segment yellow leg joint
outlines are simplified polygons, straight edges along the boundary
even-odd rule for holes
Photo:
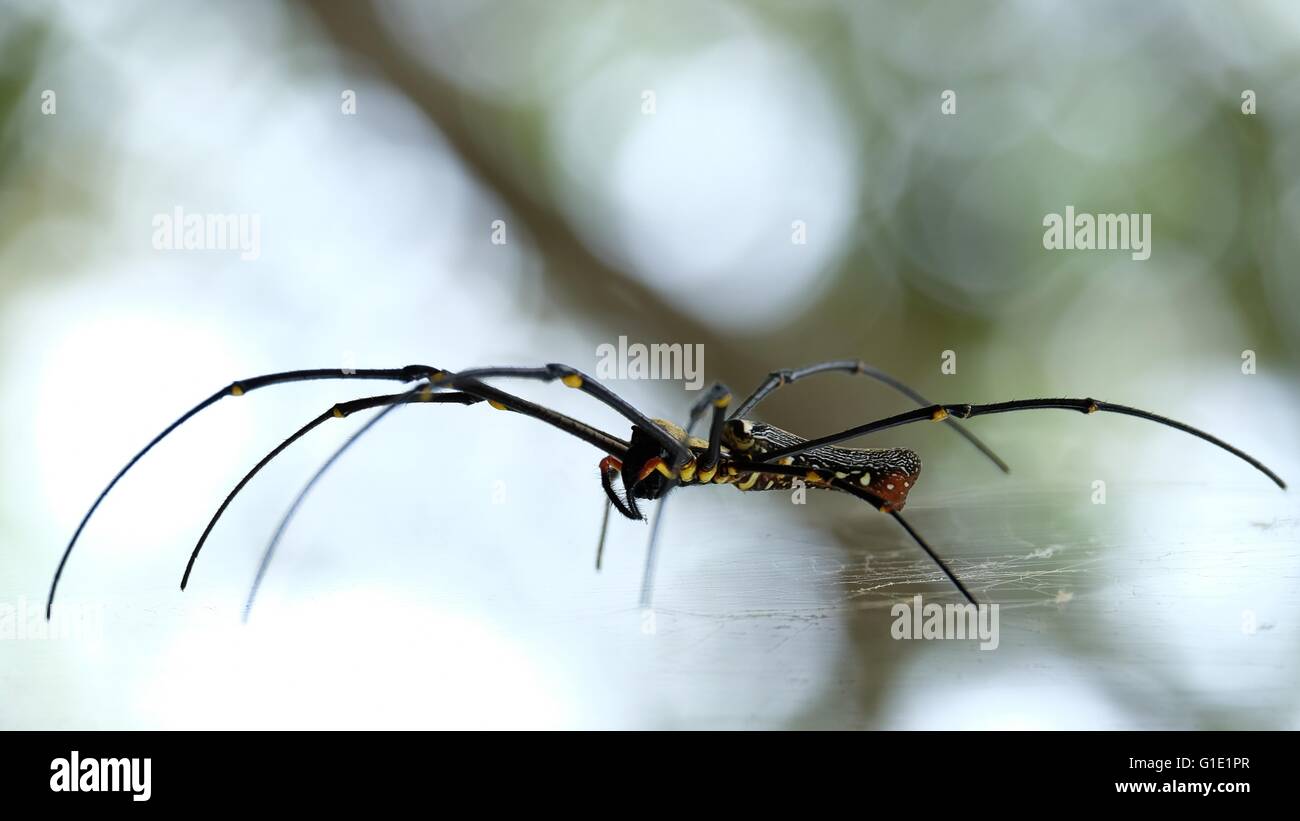
[[[495,400],[487,399],[490,406],[498,410],[507,410],[507,406]]]
[[[243,387],[237,384],[233,384],[230,389],[230,394],[237,397],[243,395],[244,391]]]
[[[941,407],[930,416],[933,421],[943,421],[949,417],[947,410]]]
[[[569,374],[562,377],[561,378],[562,383],[568,387],[573,388],[580,388],[583,384],[583,380],[581,376],[577,374]]]

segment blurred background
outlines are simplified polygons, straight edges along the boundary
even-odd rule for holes
[[[892,641],[890,606],[920,593],[941,603],[957,597],[896,525],[847,496],[680,492],[665,519],[652,625],[636,606],[648,527],[613,520],[602,573],[592,567],[602,505],[594,449],[529,420],[481,407],[406,407],[386,418],[319,483],[290,528],[247,626],[239,612],[265,542],[300,486],[363,419],[324,425],[259,474],[213,532],[186,593],[176,587],[191,547],[224,494],[268,449],[335,401],[375,392],[349,382],[287,386],[216,404],[146,457],[98,510],[67,567],[55,613],[62,632],[41,636],[44,599],[59,553],[97,492],[150,436],[231,379],[293,368],[568,364],[593,372],[602,342],[703,344],[705,375],[746,394],[769,370],[859,356],[945,403],[1081,395],[1152,409],[1218,434],[1300,482],[1300,431],[1290,410],[1300,398],[1300,7],[1289,0],[1229,3],[552,3],[428,2],[141,3],[6,2],[0,21],[0,727],[1300,728],[1300,550],[1296,497],[1215,448],[1135,419],[1042,411],[970,422],[1014,467],[1006,477],[940,425],[898,429],[856,443],[915,447],[927,465],[906,512],[981,598],[1001,604],[1001,643]],[[759,415],[806,437],[907,409],[907,401],[862,379],[826,374],[777,392]],[[1043,218],[1065,211],[1152,214],[1152,252],[1044,250]],[[155,218],[176,210],[257,217],[259,253],[155,248]],[[651,415],[681,420],[696,396],[674,380],[607,383]],[[501,384],[626,437],[623,419],[560,385]]]

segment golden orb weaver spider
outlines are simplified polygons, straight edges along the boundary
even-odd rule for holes
[[[274,448],[241,479],[214,514],[191,553],[180,584],[184,590],[206,539],[233,499],[263,467],[308,432],[328,420],[370,409],[383,409],[343,443],[300,491],[266,548],[244,610],[247,615],[281,535],[306,493],[347,448],[392,409],[407,404],[432,403],[475,404],[481,402],[543,421],[605,452],[598,466],[607,502],[597,555],[598,568],[611,506],[629,519],[644,520],[636,499],[664,500],[673,488],[724,483],[743,491],[786,489],[801,481],[811,488],[845,492],[892,516],[971,604],[977,600],[944,561],[899,514],[921,471],[918,454],[905,448],[836,448],[838,442],[918,421],[945,421],[1005,472],[1007,465],[956,420],[1039,408],[1122,414],[1168,426],[1219,447],[1251,465],[1285,490],[1284,480],[1254,457],[1199,429],[1141,409],[1084,398],[1025,399],[985,404],[935,404],[893,377],[859,360],[834,360],[798,369],[773,371],[746,400],[732,410],[732,393],[723,383],[715,383],[693,404],[686,427],[649,417],[581,371],[559,363],[538,367],[492,367],[453,372],[418,364],[396,369],[319,369],[282,372],[236,381],[203,400],[158,434],[116,474],[87,511],[62,554],[51,585],[46,611],[47,620],[68,559],[88,521],[113,487],[146,453],[189,419],[221,399],[273,385],[328,379],[382,380],[416,384],[405,392],[367,397],[333,405]],[[821,437],[809,440],[748,417],[773,390],[826,371],[865,375],[905,395],[921,407]],[[484,379],[515,378],[560,383],[588,394],[632,423],[631,440],[623,440],[578,420],[485,384]],[[652,528],[642,592],[642,606],[648,606],[653,577],[656,532]],[[712,417],[707,438],[696,438],[690,433],[706,414]],[[620,477],[622,494],[613,484]]]

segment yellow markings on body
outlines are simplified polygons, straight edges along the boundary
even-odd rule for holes
[[[793,464],[794,458],[793,456],[789,456],[781,458],[777,462],[777,464],[784,465],[789,465]]]
[[[870,472],[865,472],[859,479],[859,484],[865,487],[871,485],[872,478]]]
[[[693,459],[681,469],[680,473],[682,481],[689,483],[695,476],[697,465],[696,461]]]
[[[716,464],[705,470],[700,470],[698,478],[700,483],[706,484],[712,481],[717,474],[719,466]]]
[[[508,410],[507,406],[497,401],[492,399],[487,399],[489,405],[498,410]]]
[[[813,482],[819,482],[824,481],[820,473],[816,471],[811,471],[811,470],[806,473],[806,480]]]
[[[757,482],[761,474],[756,472],[749,475],[750,476],[737,484],[737,488],[743,491],[747,491],[753,488]]]
[[[562,383],[568,387],[573,388],[580,388],[583,384],[583,380],[581,376],[577,374],[568,374],[560,378]]]
[[[655,465],[655,470],[665,477],[671,480],[677,478],[675,472],[670,469],[665,462],[661,461]]]
[[[932,413],[931,417],[932,421],[941,421],[947,419],[949,415],[948,411],[942,407]]]
[[[236,397],[241,396],[245,393],[243,387],[237,384],[233,384],[230,389],[231,395]]]

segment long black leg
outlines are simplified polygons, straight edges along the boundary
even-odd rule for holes
[[[455,373],[457,390],[487,400],[494,408],[511,411],[539,420],[592,445],[607,454],[622,459],[630,448],[630,443],[576,419],[511,394],[472,378],[461,378]],[[437,382],[437,374],[432,381]],[[448,374],[442,370],[439,374]],[[444,382],[442,387],[448,387]]]
[[[673,454],[678,463],[683,464],[692,457],[689,449],[635,408],[591,377],[569,366],[554,363],[541,367],[493,367],[469,369],[454,373],[442,372],[433,378],[435,385],[466,390],[482,379],[498,377],[531,379],[546,382],[559,380],[566,386],[578,389],[609,407],[659,441],[667,451]],[[475,386],[470,392],[480,393]]]
[[[710,475],[716,468],[720,451],[722,428],[726,418],[726,410],[732,398],[729,388],[721,382],[713,384],[692,406],[685,431],[687,441],[697,424],[709,408],[713,409],[708,448],[702,462],[696,464],[695,473]],[[655,571],[657,563],[658,538],[666,510],[666,503],[674,487],[670,486],[660,497],[656,510],[647,547],[640,601],[641,609],[648,609],[652,602]],[[679,472],[684,463],[680,463],[676,467]]]
[[[844,480],[835,479],[831,482],[836,488],[850,493],[869,502],[878,509],[891,515],[926,553],[950,581],[972,605],[979,605],[975,598],[945,561],[906,521],[898,511],[892,509],[879,498]]]
[[[436,385],[466,390],[482,396],[486,386],[480,380],[490,378],[520,378],[548,382],[559,380],[566,386],[580,390],[614,410],[649,435],[653,436],[673,457],[674,464],[679,469],[694,457],[686,442],[679,441],[644,414],[589,376],[567,365],[552,363],[542,367],[498,367],[476,368],[454,373],[443,371],[432,379]],[[641,518],[635,502],[634,487],[627,487],[626,507],[622,504],[610,487],[610,474],[602,468],[602,482],[609,502],[616,505],[622,514],[631,518]],[[652,583],[656,535],[664,501],[668,493],[660,497],[660,512],[652,524],[650,545],[647,551],[647,570],[643,578],[642,599],[647,599],[646,585]],[[597,552],[598,569],[603,552],[606,530],[603,525]]]
[[[380,407],[417,402],[472,404],[482,400],[477,397],[462,393],[437,393],[424,387],[404,393],[369,397],[336,404],[302,427],[267,454],[242,478],[224,500],[205,528],[187,563],[180,586],[184,590],[202,546],[225,511],[242,489],[267,465],[276,457],[304,435],[332,418],[345,418],[355,412]]]
[[[717,466],[720,451],[723,425],[727,417],[727,409],[732,399],[732,394],[726,385],[719,382],[711,386],[692,407],[686,431],[691,434],[695,426],[709,408],[713,409],[708,441],[708,447],[703,463],[697,467],[697,472],[701,469],[709,470]]]
[[[471,404],[484,400],[500,409],[513,411],[546,422],[619,458],[626,454],[629,444],[577,420],[488,386],[474,383],[472,394],[469,390],[459,393],[436,393],[427,383],[405,393],[365,398],[337,404],[302,427],[265,456],[240,481],[225,499],[208,524],[191,554],[181,581],[181,590],[185,589],[195,562],[208,536],[230,503],[257,473],[288,447],[304,435],[330,418],[343,418],[358,411],[395,404],[436,402],[455,402],[461,404]]]
[[[970,603],[978,605],[977,601],[948,565],[903,518],[899,512],[893,509],[885,500],[850,482],[836,478],[832,475],[823,471],[811,470],[802,466],[773,464],[743,460],[735,460],[728,465],[742,472],[759,472],[775,475],[786,475],[804,478],[816,476],[818,479],[869,503],[878,510],[892,516],[918,545],[924,550],[952,583]]]
[[[420,365],[413,365],[398,369],[317,369],[289,371],[258,376],[233,382],[210,396],[189,410],[158,434],[127,462],[100,493],[83,517],[61,556],[52,581],[47,601],[46,618],[49,619],[58,585],[70,555],[87,523],[111,490],[138,461],[171,433],[203,410],[228,396],[239,396],[263,387],[300,382],[333,379],[384,380],[402,382],[411,382],[437,372],[436,368]]]
[[[599,572],[602,568],[603,551],[606,539],[612,504],[607,498],[603,506],[603,513],[601,527],[598,542],[595,564],[595,569]]]
[[[1102,402],[1089,398],[1045,398],[1020,400],[987,404],[964,404],[932,405],[882,419],[833,434],[805,441],[797,445],[764,453],[761,460],[767,462],[890,428],[925,420],[941,421],[951,417],[966,419],[978,416],[1035,409],[1054,409],[1073,410],[1088,414],[1099,412],[1116,413],[1158,423],[1181,431],[1221,448],[1249,464],[1267,476],[1282,489],[1287,486],[1279,476],[1261,462],[1237,448],[1210,434],[1175,420],[1136,408]]]
[[[656,508],[654,518],[651,524],[651,531],[647,547],[639,605],[642,610],[649,609],[652,603],[655,572],[657,564],[657,549],[659,532],[666,512],[666,502],[670,493],[666,492],[661,496]]]
[[[301,489],[281,519],[272,537],[265,548],[254,579],[247,596],[242,618],[245,624],[248,620],[250,612],[278,545],[290,522],[306,497],[322,477],[351,446],[382,419],[402,404],[394,403],[384,408],[370,419],[347,439],[321,466]]]
[[[829,372],[840,372],[866,376],[887,386],[922,406],[933,405],[931,401],[898,379],[860,360],[836,360],[812,365],[797,369],[788,369],[771,372],[761,385],[731,413],[731,418],[745,418],[768,396],[782,386],[791,384],[812,375]],[[959,434],[978,449],[1004,472],[1010,472],[1008,465],[989,447],[955,420],[950,418],[946,421]]]

